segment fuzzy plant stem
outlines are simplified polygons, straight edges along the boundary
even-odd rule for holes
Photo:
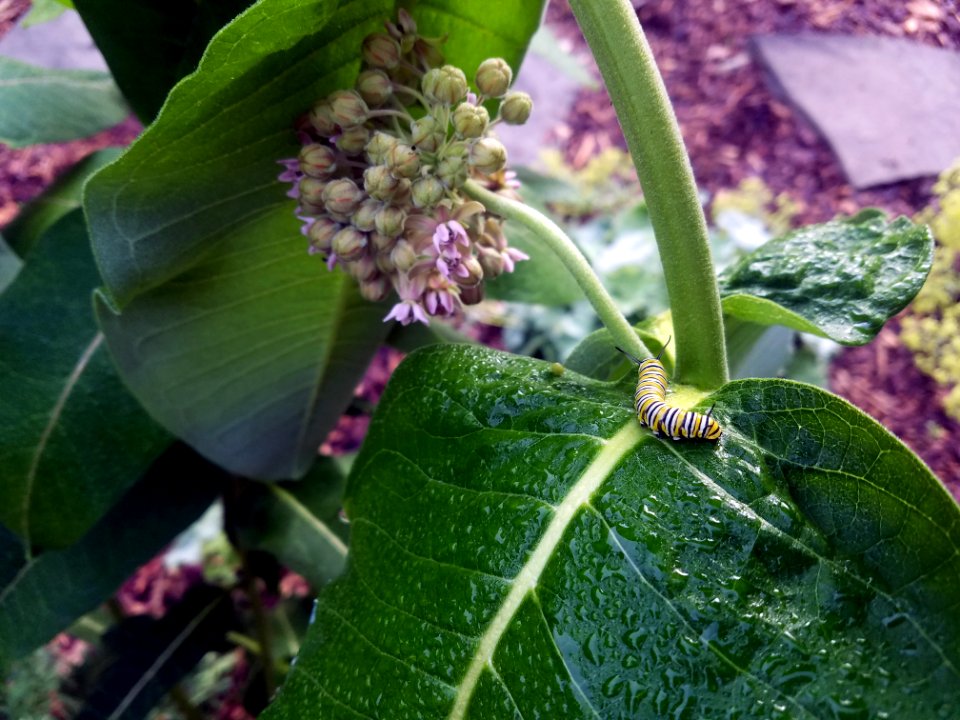
[[[481,203],[492,212],[529,229],[545,242],[571,273],[618,346],[637,356],[644,356],[646,351],[641,344],[636,333],[627,321],[601,283],[586,259],[570,238],[551,220],[525,204],[495,194],[473,180],[468,180],[464,187],[465,194]]]
[[[692,171],[675,116],[652,53],[629,0],[570,0],[570,5],[600,69],[638,173],[654,229],[671,306],[676,348],[676,380],[706,389],[716,388],[728,380],[720,299],[708,241],[707,230]]]

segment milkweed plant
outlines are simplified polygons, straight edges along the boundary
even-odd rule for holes
[[[4,429],[0,502],[0,662],[6,674],[3,712],[16,718],[34,712],[52,693],[83,716],[140,717],[152,711],[189,717],[372,718],[953,717],[960,711],[960,510],[939,479],[893,435],[857,409],[821,388],[773,375],[794,331],[853,346],[866,343],[921,290],[935,254],[928,227],[872,209],[760,240],[717,273],[700,198],[666,90],[634,11],[627,1],[569,2],[615,107],[642,191],[603,198],[614,248],[642,221],[645,265],[659,259],[668,311],[629,319],[552,208],[584,204],[570,184],[513,167],[496,131],[552,109],[513,86],[545,3],[262,0],[151,10],[76,0],[75,8],[105,55],[112,72],[46,71],[9,60],[0,65],[19,113],[0,113],[0,136],[14,146],[81,136],[110,125],[130,106],[146,127],[128,148],[97,152],[20,213],[0,243],[0,414]],[[502,300],[568,309],[586,299],[600,324],[557,363],[493,349],[471,339],[484,307]],[[71,682],[50,678],[49,641],[55,638]],[[369,426],[358,450],[349,442]]]

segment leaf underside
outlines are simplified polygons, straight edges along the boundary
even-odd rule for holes
[[[568,372],[556,377],[547,364],[476,347],[446,346],[415,352],[395,373],[351,475],[346,502],[352,525],[348,572],[320,596],[308,638],[280,696],[263,718],[443,718],[948,717],[960,711],[960,585],[960,511],[941,485],[903,445],[847,402],[813,387],[777,379],[732,382],[698,404],[712,406],[725,431],[719,444],[657,440],[633,418],[631,383],[599,383]]]

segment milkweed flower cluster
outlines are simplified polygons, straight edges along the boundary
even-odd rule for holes
[[[443,40],[420,37],[413,19],[402,9],[397,23],[386,22],[386,32],[368,35],[362,45],[363,68],[353,89],[336,91],[316,103],[297,125],[303,145],[298,157],[280,161],[286,168],[279,178],[294,185],[288,194],[298,200],[297,213],[311,253],[324,257],[330,270],[339,265],[357,279],[361,294],[370,301],[381,301],[395,291],[399,299],[384,320],[428,323],[430,316],[450,317],[483,298],[485,282],[513,269],[516,262],[529,257],[507,244],[500,219],[460,194],[465,181],[472,178],[505,193],[518,186],[506,168],[507,150],[490,132],[497,123],[524,124],[533,106],[528,94],[509,91],[513,71],[505,61],[496,57],[481,63],[474,78],[479,94],[471,93],[464,71],[445,63],[439,48]],[[499,99],[499,110],[492,120],[484,102]]]

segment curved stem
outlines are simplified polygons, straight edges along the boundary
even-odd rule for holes
[[[600,69],[638,173],[656,237],[672,311],[676,349],[676,375],[677,381],[711,389],[725,383],[728,375],[719,294],[707,236],[707,230],[692,171],[669,98],[633,8],[628,0],[570,0],[570,5]]]
[[[618,308],[599,280],[586,259],[570,238],[551,220],[529,206],[493,193],[475,181],[468,179],[463,188],[465,194],[481,203],[489,210],[529,229],[548,245],[574,277],[593,307],[602,323],[607,328],[617,345],[635,355],[645,355],[646,351],[635,332]]]

